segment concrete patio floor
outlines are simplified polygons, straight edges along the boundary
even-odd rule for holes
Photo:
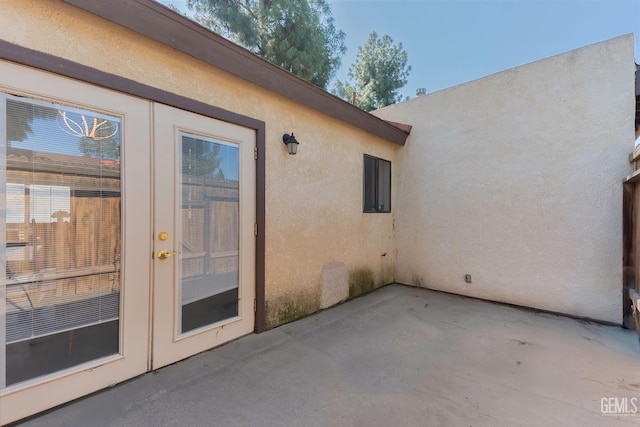
[[[640,397],[640,349],[638,337],[633,331],[406,286],[391,285],[341,305],[259,335],[252,335],[67,405],[25,422],[23,426],[434,426],[563,426],[640,425],[640,415],[602,416],[601,399]]]

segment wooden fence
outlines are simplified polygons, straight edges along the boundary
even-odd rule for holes
[[[625,327],[635,327],[640,335],[640,217],[640,149],[636,149],[631,156],[631,160],[634,165],[635,172],[626,179],[623,185],[623,313]]]
[[[47,314],[47,307],[58,307],[50,312],[57,316],[70,317],[70,307],[94,303],[103,308],[98,300],[107,296],[110,306],[107,316],[118,317],[122,242],[121,211],[121,186],[119,162],[91,158],[42,153],[10,148],[7,158],[7,182],[12,190],[7,196],[6,247],[6,313],[14,322],[14,335],[20,339],[30,338],[17,318],[35,318],[34,313]],[[186,182],[180,183],[184,199],[178,210],[182,222],[181,261],[183,279],[211,283],[210,275],[223,274],[231,275],[238,271],[239,189],[237,181],[193,176]],[[70,319],[60,318],[51,321],[70,326]],[[53,333],[57,330],[55,325],[47,330]],[[94,321],[109,320],[93,316]]]
[[[7,261],[7,313],[99,297],[120,292],[121,235],[120,177],[67,175],[62,180],[59,174],[18,170],[14,169],[7,172],[7,181],[25,186],[24,195],[11,203],[22,204],[23,221],[7,223],[7,250],[12,252]],[[185,197],[180,212],[182,217],[182,233],[181,262],[183,279],[203,277],[207,275],[238,272],[239,193],[238,182],[200,178],[182,186]],[[69,188],[69,211],[51,211],[51,222],[36,222],[30,212],[31,205],[30,186],[46,184]]]
[[[194,179],[189,183],[182,183],[183,198],[182,213],[182,243],[181,254],[183,278],[202,276],[217,273],[225,273],[237,271],[238,267],[239,199],[238,181],[218,181],[210,179]],[[184,200],[191,200],[187,204]]]
[[[636,148],[630,156],[630,161],[633,166],[634,171],[625,181],[623,185],[623,287],[623,317],[625,326],[631,327],[635,324],[636,331],[640,334],[640,146]],[[635,116],[635,137],[637,141],[640,137],[640,65],[636,65],[635,84],[635,97],[636,101]]]
[[[117,172],[97,178],[77,173],[73,175],[22,169],[19,163],[8,161],[7,182],[23,189],[22,194],[14,195],[7,203],[7,209],[22,213],[22,220],[14,218],[6,224],[6,273],[7,313],[30,310],[45,306],[65,303],[120,292],[121,217],[120,180]],[[50,207],[50,219],[34,218],[34,203],[42,205],[44,200],[34,200],[33,189],[46,188],[68,189],[68,211]]]

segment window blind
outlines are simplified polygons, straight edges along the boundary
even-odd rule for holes
[[[13,343],[85,327],[118,319],[120,310],[121,193],[120,172],[120,118],[82,109],[8,95],[3,95],[5,117],[0,117],[6,126],[5,256],[6,260],[5,315],[5,344]]]

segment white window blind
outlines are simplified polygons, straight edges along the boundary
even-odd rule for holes
[[[0,300],[5,306],[3,342],[9,344],[119,319],[120,305],[121,200],[120,192],[120,118],[82,109],[8,95],[1,95],[0,119],[6,126],[6,137],[4,198],[5,206],[5,288]]]

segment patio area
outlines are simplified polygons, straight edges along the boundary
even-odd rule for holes
[[[615,402],[636,402],[640,394],[640,345],[635,331],[401,285],[390,285],[351,301],[259,335],[250,335],[213,350],[140,377],[28,420],[23,426],[410,426],[461,426],[640,425],[640,415],[602,415],[602,410],[613,412]]]

